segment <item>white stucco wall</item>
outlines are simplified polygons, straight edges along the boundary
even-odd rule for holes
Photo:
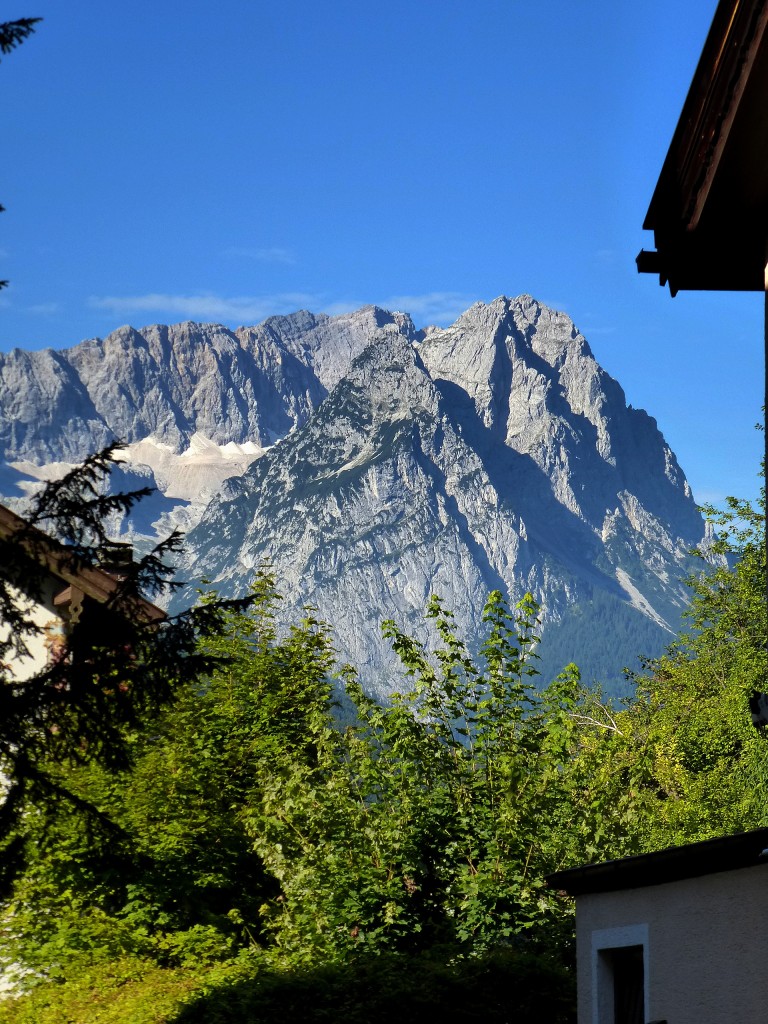
[[[63,630],[63,621],[60,613],[53,603],[54,595],[64,588],[64,583],[52,576],[42,584],[41,593],[33,599],[13,588],[16,593],[18,607],[29,620],[40,628],[42,632],[25,634],[24,640],[30,654],[22,658],[14,658],[8,662],[7,669],[10,675],[19,680],[27,679],[48,665],[51,655],[51,644]],[[4,624],[0,624],[0,629],[6,637],[9,628]]]
[[[645,948],[646,992],[645,1021],[666,1020],[671,1024],[766,1024],[768,1020],[768,863],[660,885],[609,893],[584,895],[577,898],[578,1024],[603,1024],[595,991],[595,945],[610,946],[611,931],[619,939],[614,945],[643,944]]]

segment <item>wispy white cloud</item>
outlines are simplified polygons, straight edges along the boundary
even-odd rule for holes
[[[436,291],[417,295],[399,295],[391,296],[378,304],[384,308],[409,313],[419,327],[434,324],[441,326],[446,326],[452,323],[470,306],[477,301],[477,296],[471,296],[465,293]]]
[[[615,326],[607,325],[591,325],[587,325],[579,328],[584,337],[589,338],[594,337],[615,334],[617,329]]]
[[[37,315],[49,316],[59,313],[61,310],[61,305],[56,302],[43,303],[35,304],[25,307],[25,312]]]
[[[271,315],[288,313],[303,308],[317,308],[320,300],[315,295],[296,292],[262,296],[223,297],[210,293],[191,295],[177,295],[162,293],[149,293],[144,295],[91,297],[87,302],[91,308],[104,310],[120,315],[142,313],[168,315],[191,319],[226,323],[235,321],[239,324],[255,323]]]
[[[11,308],[18,314],[30,314],[34,316],[49,316],[61,312],[62,306],[57,302],[44,302],[26,305],[19,301],[19,293],[14,288],[13,282],[0,292],[0,308]]]
[[[293,265],[297,262],[294,255],[290,250],[280,247],[264,247],[266,248],[233,246],[225,249],[223,254],[229,257],[245,259],[268,263]]]
[[[338,316],[353,312],[370,303],[363,302],[339,300],[332,302],[321,302],[318,307],[318,311],[332,316]]]
[[[693,492],[695,501],[699,504],[711,504],[716,506],[723,505],[726,500],[726,494],[720,489],[714,489],[705,485],[699,487],[691,485]]]
[[[417,295],[396,295],[374,300],[374,304],[384,309],[409,313],[418,326],[436,325],[443,326],[451,324],[470,306],[478,299],[474,296],[455,292],[431,292]],[[322,311],[331,315],[338,315],[350,312],[371,303],[371,299],[362,301],[354,300],[339,300],[323,303],[321,307]]]
[[[301,292],[286,292],[267,295],[226,297],[212,293],[186,294],[151,293],[129,296],[92,296],[87,303],[93,309],[104,310],[119,316],[151,314],[161,317],[243,324],[256,323],[270,316],[290,313],[302,308],[337,315],[351,312],[370,303],[370,299],[365,300],[329,299],[327,295]],[[451,323],[475,301],[474,296],[453,292],[431,292],[418,295],[396,295],[373,301],[384,309],[409,313],[419,327],[434,324],[443,326]]]

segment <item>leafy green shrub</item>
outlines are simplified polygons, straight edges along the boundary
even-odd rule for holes
[[[0,1024],[168,1024],[176,1018],[182,1006],[200,990],[200,982],[188,971],[164,969],[147,960],[130,957],[122,957],[111,961],[103,961],[89,967],[83,966],[65,982],[50,983],[34,988],[22,998],[0,1001]]]
[[[347,1024],[390,1024],[394,1019],[405,1024],[421,1024],[425,1020],[439,1020],[445,1024],[462,1024],[472,1022],[530,1024],[569,1024],[574,1021],[575,989],[573,973],[542,957],[507,948],[478,958],[447,957],[448,950],[440,949],[430,955],[408,956],[389,954],[356,957],[348,962],[335,961],[315,966],[265,969],[211,988],[207,994],[189,1001],[173,1024],[282,1024],[286,1021],[335,1022],[343,1020]]]
[[[245,814],[246,827],[265,865],[280,884],[280,896],[265,907],[266,920],[280,949],[312,959],[383,950],[420,951],[439,943],[453,944],[477,954],[529,931],[545,944],[563,932],[558,924],[569,910],[544,884],[543,875],[576,855],[561,819],[565,804],[575,814],[567,769],[576,729],[571,714],[580,696],[578,672],[572,667],[544,689],[535,687],[536,606],[528,595],[513,617],[496,591],[483,612],[488,634],[477,666],[453,631],[451,614],[433,597],[427,613],[435,626],[439,643],[431,656],[390,622],[384,626],[409,675],[412,688],[383,708],[365,695],[351,672],[345,684],[359,722],[340,733],[329,719],[315,736],[316,759],[302,762],[279,756]]]
[[[0,1004],[0,1022],[124,1021],[139,1024],[278,1020],[414,1021],[428,1012],[446,1021],[567,1020],[573,1004],[572,905],[545,885],[544,875],[569,865],[648,850],[766,823],[767,742],[749,723],[747,698],[765,679],[764,545],[759,516],[739,508],[740,533],[722,541],[740,556],[693,579],[692,629],[635,679],[636,694],[620,707],[583,688],[572,666],[547,686],[536,685],[536,606],[526,598],[512,614],[495,592],[485,608],[486,642],[475,659],[454,634],[451,615],[435,597],[427,608],[437,641],[429,652],[389,623],[385,626],[412,685],[384,708],[365,696],[351,668],[344,673],[353,719],[340,727],[333,703],[333,653],[326,630],[311,617],[279,635],[272,580],[260,576],[251,613],[229,615],[225,631],[207,642],[206,653],[227,659],[203,686],[191,685],[144,730],[125,733],[133,763],[119,774],[94,764],[53,767],[73,797],[64,809],[47,802],[27,810],[23,825],[27,867],[3,912],[0,955],[34,968],[41,983],[24,999]]]

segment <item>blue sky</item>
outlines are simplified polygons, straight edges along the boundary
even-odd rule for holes
[[[12,283],[0,296],[0,349],[65,347],[120,326],[195,319],[236,326],[300,308],[336,312],[372,303],[409,311],[418,325],[450,323],[471,302],[527,292],[572,316],[605,369],[622,383],[629,401],[654,415],[701,501],[756,494],[761,438],[753,428],[762,407],[762,295],[682,293],[672,300],[651,276],[636,274],[634,256],[653,241],[640,227],[716,5],[715,0],[584,0],[390,0],[385,4],[331,0],[106,3],[93,0],[27,0],[1,17],[43,16],[37,33],[2,61],[4,159],[0,168],[0,275]]]

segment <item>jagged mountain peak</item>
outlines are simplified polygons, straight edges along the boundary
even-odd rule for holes
[[[525,294],[473,305],[449,327],[417,330],[409,315],[371,306],[333,316],[304,310],[238,329],[192,322],[124,328],[58,352],[16,352],[0,358],[0,442],[7,462],[0,475],[18,496],[48,471],[41,464],[74,462],[118,435],[129,442],[123,473],[156,481],[161,493],[154,529],[190,528],[186,572],[193,585],[204,575],[229,592],[243,592],[261,560],[272,561],[289,604],[314,603],[335,628],[340,653],[373,674],[385,672],[386,652],[377,622],[392,616],[417,633],[425,599],[436,590],[456,612],[459,629],[473,636],[487,591],[500,588],[513,600],[529,589],[544,606],[545,636],[560,635],[566,660],[584,661],[583,638],[593,643],[598,621],[638,638],[638,647],[619,655],[626,665],[634,652],[655,653],[684,608],[687,553],[705,534],[682,471],[651,416],[627,406],[621,386],[602,370],[571,318]],[[604,650],[586,666],[606,664]]]
[[[674,458],[649,417],[626,406],[622,390],[599,366],[571,321],[528,298],[502,299],[472,308],[450,328],[432,332],[418,346],[392,322],[377,330],[306,423],[257,460],[213,501],[189,537],[188,575],[210,577],[223,592],[240,593],[260,562],[273,563],[282,592],[315,605],[334,628],[340,654],[362,668],[368,683],[383,692],[395,685],[377,623],[390,615],[426,641],[420,615],[429,592],[441,593],[470,637],[476,634],[484,598],[490,589],[500,589],[514,600],[530,589],[544,607],[545,635],[570,637],[585,602],[620,631],[634,631],[644,653],[668,640],[686,600],[680,579],[688,570],[687,551],[703,539],[703,526]],[[565,658],[585,662],[581,644],[593,642],[577,632],[576,646]],[[566,357],[545,358],[557,345]],[[615,666],[608,686],[620,687]]]
[[[557,367],[569,357],[594,358],[586,340],[566,313],[551,309],[528,294],[524,294],[511,298],[503,295],[488,303],[478,302],[470,307],[448,328],[431,328],[425,343],[438,344],[456,335],[484,335],[490,340],[507,333],[515,336],[519,343],[545,359],[551,366]]]

